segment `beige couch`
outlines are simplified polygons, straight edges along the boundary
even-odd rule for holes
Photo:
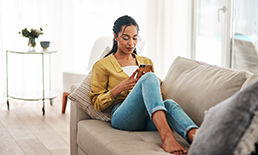
[[[205,111],[211,107],[226,99],[253,81],[258,79],[258,76],[248,72],[215,66],[185,58],[177,57],[172,64],[166,76],[163,80],[162,87],[165,99],[171,98],[177,102],[193,120],[199,127],[203,120]],[[110,122],[106,122],[98,120],[91,119],[88,114],[78,107],[76,103],[72,102],[71,105],[70,133],[70,139],[71,155],[141,155],[163,155],[168,154],[161,147],[161,141],[158,132],[130,132],[117,130],[112,128]],[[187,149],[191,146],[185,142],[185,140],[175,133],[176,139]],[[79,85],[74,85],[72,89],[74,89]]]

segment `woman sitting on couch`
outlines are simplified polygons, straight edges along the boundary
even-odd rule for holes
[[[198,128],[177,103],[171,99],[163,101],[160,86],[159,80],[153,72],[149,72],[138,78],[134,78],[138,72],[138,67],[142,64],[150,64],[153,66],[152,61],[146,57],[138,56],[136,52],[136,46],[138,42],[138,35],[139,27],[135,20],[131,17],[126,15],[119,18],[115,21],[113,28],[114,37],[112,50],[106,57],[96,62],[93,66],[91,80],[91,90],[90,94],[91,102],[97,111],[101,111],[107,108],[112,108],[111,115],[112,115],[111,122],[112,126],[117,129],[131,131],[153,131],[158,130],[162,141],[162,148],[167,152],[178,154],[184,154],[188,151],[176,141],[172,132],[172,128],[178,133],[187,141],[191,143]]]

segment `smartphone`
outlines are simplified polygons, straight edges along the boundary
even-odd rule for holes
[[[148,64],[143,64],[139,66],[139,70],[136,78],[138,79],[139,78],[145,73],[152,71],[152,65]]]

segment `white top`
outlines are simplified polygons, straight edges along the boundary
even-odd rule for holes
[[[130,77],[133,73],[138,67],[139,66],[124,66],[126,67],[122,67],[123,71]]]

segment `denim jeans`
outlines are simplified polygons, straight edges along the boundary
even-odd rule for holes
[[[156,111],[161,110],[165,111],[168,124],[172,130],[174,130],[188,142],[187,135],[188,131],[194,128],[198,128],[194,123],[177,103],[171,99],[168,99],[164,101],[162,99],[159,80],[155,74],[150,72],[142,76],[124,101],[117,104],[113,107],[111,112],[112,116],[111,121],[112,126],[117,129],[131,131],[157,131],[155,125],[152,120],[152,116]]]

